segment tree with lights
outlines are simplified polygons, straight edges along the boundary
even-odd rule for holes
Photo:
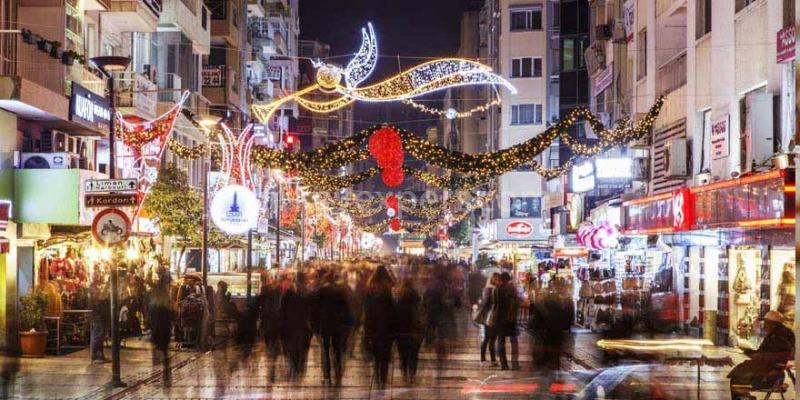
[[[183,257],[187,248],[199,246],[201,242],[203,203],[200,193],[189,185],[187,173],[172,163],[160,168],[159,178],[153,186],[149,195],[144,202],[144,209],[153,216],[159,226],[163,236],[175,238],[180,247],[178,259],[178,266]],[[219,243],[222,239],[219,233],[211,231],[209,235],[209,243]],[[180,268],[176,269],[179,277],[181,274]],[[190,264],[188,259],[186,265]]]

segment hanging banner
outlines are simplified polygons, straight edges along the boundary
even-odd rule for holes
[[[711,131],[712,157],[714,160],[726,157],[729,155],[729,138],[728,140],[729,132],[729,114],[727,114],[722,118],[712,122]]]
[[[623,18],[626,37],[626,41],[630,42],[633,40],[635,28],[634,24],[635,22],[635,0],[627,0],[624,5],[623,12]]]

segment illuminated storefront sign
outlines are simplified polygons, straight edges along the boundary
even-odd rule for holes
[[[795,213],[794,200],[794,172],[790,170],[774,170],[768,172],[702,186],[681,189],[674,192],[623,202],[622,226],[624,233],[638,233],[642,234],[665,233],[686,230],[696,230],[726,228],[774,228],[794,226]]]
[[[70,103],[70,120],[97,130],[108,131],[111,117],[111,112],[108,100],[73,82],[72,87],[72,95]]]

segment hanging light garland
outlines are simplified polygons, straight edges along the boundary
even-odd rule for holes
[[[499,99],[494,99],[484,104],[465,111],[457,111],[451,108],[451,109],[444,110],[436,108],[429,107],[409,99],[403,100],[404,103],[422,112],[434,115],[447,117],[449,119],[464,118],[469,117],[478,112],[485,112],[493,106],[501,105],[501,100]]]

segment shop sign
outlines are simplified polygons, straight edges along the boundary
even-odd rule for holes
[[[571,192],[584,192],[589,191],[595,188],[595,170],[593,160],[589,160],[577,165],[572,168],[571,179]]]
[[[114,208],[108,208],[97,214],[92,223],[92,235],[97,241],[107,246],[114,246],[125,242],[129,236],[131,224],[129,219],[125,212]]]
[[[553,258],[557,259],[560,258],[575,258],[588,257],[589,253],[588,249],[582,247],[578,248],[557,248],[553,250]]]
[[[224,77],[225,65],[221,66],[204,66],[202,70],[203,84],[204,87],[219,87],[223,86],[224,81]]]
[[[111,117],[111,110],[107,99],[92,92],[80,85],[73,82],[72,87],[72,96],[70,100],[70,120],[99,131],[106,131],[109,129]]]
[[[518,237],[522,238],[530,236],[533,232],[533,228],[531,224],[527,222],[523,221],[513,221],[506,224],[505,230],[506,234],[513,237]]]
[[[229,234],[243,234],[257,226],[259,215],[259,202],[254,192],[246,187],[239,185],[229,185],[219,190],[215,195],[211,203],[210,211],[212,219],[216,226],[221,230]]]
[[[791,25],[781,29],[777,32],[776,47],[776,59],[777,63],[789,62],[795,59],[796,35],[795,25]]]
[[[673,228],[678,231],[690,230],[694,222],[694,197],[689,188],[680,188],[682,189],[675,190],[672,195],[672,206]]]
[[[628,0],[624,3],[623,12],[623,18],[624,26],[626,37],[626,41],[630,42],[633,40],[635,28],[634,26],[635,18],[635,0]]]
[[[0,231],[4,231],[7,229],[9,221],[11,217],[12,205],[11,201],[7,200],[0,200]]]
[[[617,157],[613,158],[595,158],[595,176],[598,181],[622,181],[631,180],[633,177],[633,159],[628,157]]]
[[[594,91],[594,95],[597,95],[610,86],[613,80],[613,62],[606,66],[605,69],[598,73],[597,77],[593,79]]]
[[[794,184],[794,170],[774,170],[767,172],[736,179],[717,182],[699,187],[683,188],[674,192],[641,199],[630,200],[623,203],[622,226],[624,231],[630,233],[665,233],[691,229],[696,230],[727,228],[748,228],[793,226],[795,217],[794,200],[794,192],[786,190]]]
[[[726,157],[729,155],[729,146],[728,142],[729,128],[729,114],[727,114],[722,118],[712,122],[711,131],[712,157],[714,160]]]
[[[265,76],[270,80],[275,81],[279,81],[281,80],[282,68],[279,66],[273,65],[269,65],[265,67]]]

